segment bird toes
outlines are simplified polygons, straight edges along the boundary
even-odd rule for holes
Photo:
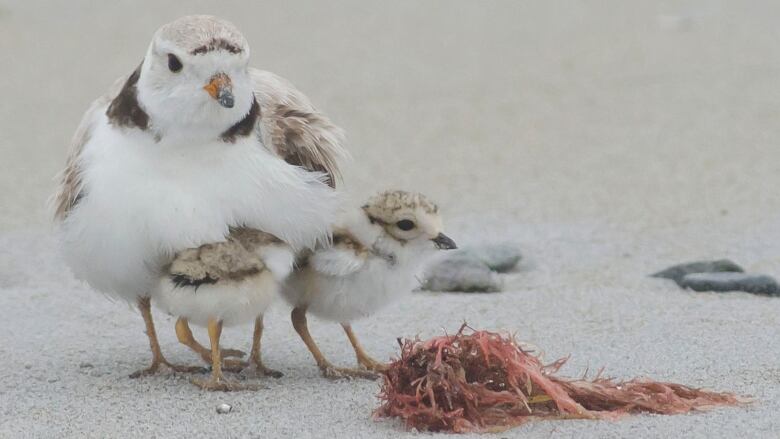
[[[278,379],[284,376],[282,372],[269,368],[261,364],[253,363],[249,363],[239,372],[244,376],[248,378],[269,377]]]
[[[223,377],[218,378],[212,377],[206,379],[194,378],[191,383],[204,390],[211,391],[224,391],[222,392],[249,390],[255,391],[260,388],[258,385],[250,383],[245,383],[226,379]]]
[[[389,368],[389,364],[379,362],[374,360],[364,360],[359,362],[359,367],[362,369],[380,374],[386,372]]]
[[[362,379],[375,380],[379,378],[379,375],[369,370],[361,369],[340,368],[332,366],[325,366],[321,368],[322,375],[326,378],[335,380],[342,379],[351,379],[358,378]]]
[[[222,349],[221,352],[221,356],[224,358],[230,357],[237,358],[243,358],[246,354],[245,352],[237,349]]]
[[[188,366],[172,364],[166,361],[155,361],[147,368],[136,371],[129,375],[130,379],[135,379],[147,376],[162,374],[185,373],[189,374],[194,373],[203,373],[207,371],[205,368],[197,366]]]

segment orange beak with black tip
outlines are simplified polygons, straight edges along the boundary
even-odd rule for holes
[[[203,87],[204,90],[222,106],[226,108],[232,108],[234,105],[234,96],[232,92],[232,82],[229,76],[224,73],[219,73],[212,76],[208,84]]]

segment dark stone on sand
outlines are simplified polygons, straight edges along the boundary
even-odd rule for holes
[[[446,292],[496,292],[502,289],[497,275],[485,263],[466,252],[453,252],[454,254],[433,264],[427,271],[422,286],[422,290]]]
[[[722,260],[700,261],[676,265],[651,275],[653,277],[670,279],[675,281],[678,285],[682,286],[681,281],[686,275],[694,273],[718,273],[722,272],[743,273],[744,269],[735,263],[727,259]]]
[[[504,273],[513,269],[522,259],[522,255],[518,247],[510,244],[484,244],[464,247],[461,252],[469,254],[485,263],[491,270],[500,273]]]
[[[780,297],[780,286],[774,278],[768,275],[747,273],[731,272],[717,272],[713,273],[693,273],[685,275],[679,283],[681,287],[688,288],[697,291],[703,291],[726,292],[739,291],[763,295],[776,296]]]

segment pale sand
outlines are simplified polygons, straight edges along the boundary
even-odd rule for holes
[[[509,330],[546,350],[548,360],[572,353],[569,375],[606,365],[608,374],[623,378],[641,375],[756,396],[753,406],[676,417],[638,416],[614,422],[563,421],[538,423],[504,433],[500,437],[777,437],[780,433],[779,300],[742,294],[694,294],[645,275],[674,263],[695,259],[729,257],[754,271],[780,276],[780,189],[780,58],[777,2],[630,2],[392,2],[288,3],[277,7],[226,2],[219,6],[148,2],[113,5],[76,0],[58,3],[7,1],[0,4],[0,192],[0,305],[4,315],[0,340],[0,437],[247,437],[394,437],[404,434],[398,423],[371,421],[378,385],[371,382],[330,382],[320,379],[303,345],[295,338],[282,303],[269,315],[265,358],[287,375],[258,393],[214,394],[199,392],[183,378],[127,379],[128,373],[148,363],[148,350],[140,318],[124,304],[109,301],[73,280],[56,255],[43,207],[65,155],[66,144],[88,103],[120,75],[137,66],[156,26],[184,13],[213,12],[235,21],[252,45],[254,64],[289,78],[348,131],[354,160],[346,173],[346,185],[357,200],[383,187],[420,189],[441,203],[452,236],[464,243],[507,240],[519,243],[528,257],[521,271],[506,278],[507,292],[490,295],[421,294],[355,326],[371,352],[384,359],[396,353],[396,336],[431,335],[455,330],[464,319],[477,328]],[[350,365],[354,358],[337,326],[314,321],[313,332],[333,361]],[[159,331],[170,359],[191,363],[197,359],[174,341],[171,319],[158,314]],[[246,347],[249,329],[226,330],[226,344]],[[235,405],[233,413],[217,416],[215,406],[222,401]]]

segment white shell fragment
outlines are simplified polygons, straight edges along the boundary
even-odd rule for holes
[[[220,404],[216,407],[216,412],[219,414],[226,414],[231,412],[232,410],[232,406],[228,404],[224,403]]]

